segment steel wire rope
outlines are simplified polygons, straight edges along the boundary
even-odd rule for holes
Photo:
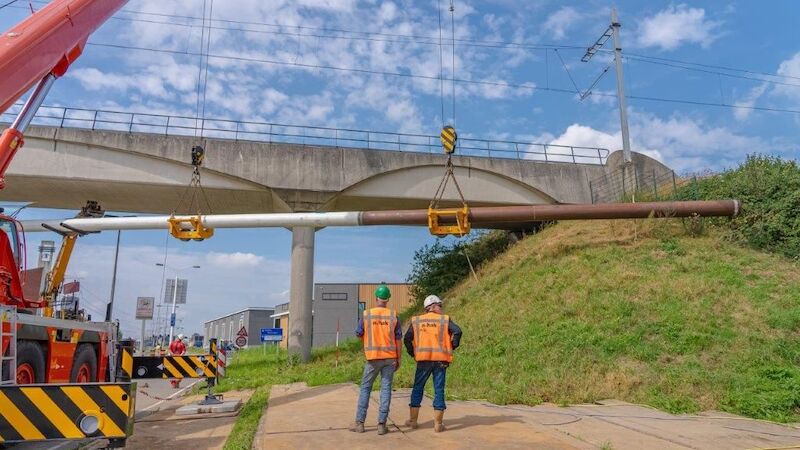
[[[442,39],[441,9],[441,0],[437,0],[438,25],[439,39],[438,50],[439,48],[439,59],[440,69],[439,73],[440,89],[441,117],[442,127],[443,129],[445,125],[444,88],[443,52]]]
[[[455,37],[454,14],[454,0],[450,0],[450,8],[449,8],[451,19],[452,52],[451,73],[451,78],[455,79],[456,68],[455,67],[455,51],[456,44]],[[453,81],[451,82],[452,92],[452,115],[453,127],[457,126],[456,125],[456,103],[455,82]]]
[[[197,137],[199,128],[198,124],[200,119],[200,98],[202,78],[203,56],[203,47],[206,27],[205,26],[205,18],[206,14],[207,0],[203,0],[203,21],[201,26],[200,51],[200,55],[198,63],[198,72],[196,88],[196,100],[195,123],[195,137]]]

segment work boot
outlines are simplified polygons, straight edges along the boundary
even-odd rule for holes
[[[443,424],[443,418],[444,410],[435,410],[434,413],[434,431],[436,432],[440,432],[445,431],[446,428]]]
[[[412,429],[418,429],[418,419],[420,407],[409,407],[409,419],[404,424]]]
[[[356,421],[350,426],[349,430],[353,432],[361,433],[365,433],[364,424],[365,423]]]
[[[377,430],[378,435],[384,435],[388,433],[389,432],[388,428],[385,423],[379,423],[377,429]]]

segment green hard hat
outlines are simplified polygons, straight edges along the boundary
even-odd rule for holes
[[[391,293],[389,288],[386,284],[382,284],[376,289],[375,294],[375,296],[380,299],[383,300],[387,300],[391,297]]]

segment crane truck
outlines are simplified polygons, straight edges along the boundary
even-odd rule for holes
[[[53,301],[61,284],[74,241],[82,232],[76,229],[63,234],[62,250],[41,294],[33,298],[25,297],[25,282],[34,282],[27,276],[25,234],[21,225],[15,218],[0,211],[0,290],[0,315],[2,346],[0,353],[0,384],[65,383],[79,383],[109,381],[115,363],[114,348],[117,337],[117,327],[109,321],[97,322],[52,317]],[[128,0],[55,0],[0,35],[0,112],[10,109],[27,91],[33,89],[11,126],[0,135],[0,190],[5,184],[5,174],[15,155],[24,144],[24,133],[55,81],[66,73],[70,66],[82,53],[89,36],[125,4]],[[96,217],[96,210],[83,208],[81,217]]]

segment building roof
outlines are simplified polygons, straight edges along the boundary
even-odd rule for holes
[[[223,315],[213,319],[203,322],[206,324],[232,316],[243,313],[249,311],[269,311],[274,312],[276,307],[250,307],[238,311]]]

